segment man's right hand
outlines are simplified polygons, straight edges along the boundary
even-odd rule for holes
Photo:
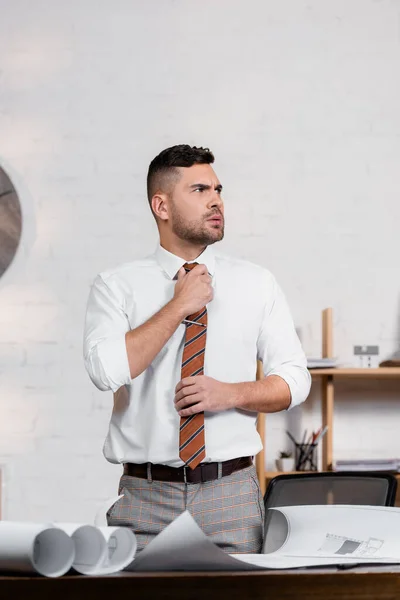
[[[145,322],[126,333],[125,337],[131,380],[146,370],[156,356],[175,332],[185,318],[201,310],[213,297],[213,291],[211,285],[211,279],[204,264],[196,265],[187,275],[184,268],[180,269],[174,291],[174,297],[156,313]]]
[[[177,280],[174,292],[174,300],[176,304],[182,307],[182,313],[186,317],[199,311],[208,303],[213,299],[213,291],[211,283],[211,277],[208,272],[205,264],[198,264],[187,273],[183,267],[178,271]]]

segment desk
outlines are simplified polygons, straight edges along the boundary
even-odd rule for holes
[[[66,576],[59,579],[19,577],[0,577],[0,600],[17,600],[25,598],[32,600],[110,600],[118,598],[136,598],[142,600],[177,600],[181,599],[222,600],[226,598],[230,600],[339,600],[398,600],[400,596],[400,572],[374,572],[364,573],[355,571],[335,572],[325,570],[314,573],[310,572],[292,572],[190,573],[120,573],[113,576],[99,577]]]

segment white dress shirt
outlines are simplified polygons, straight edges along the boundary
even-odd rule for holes
[[[185,324],[180,325],[146,370],[131,380],[125,341],[125,333],[141,325],[173,298],[176,274],[186,261],[158,246],[154,254],[141,260],[137,260],[99,274],[93,284],[88,300],[84,338],[84,355],[85,365],[91,379],[100,390],[113,390],[114,406],[103,453],[110,462],[156,463],[177,467],[183,464],[179,456],[179,416],[174,406],[175,387],[181,378],[181,364],[185,334]],[[256,377],[256,359],[262,360],[265,375],[278,375],[287,382],[291,393],[291,407],[306,400],[310,387],[310,376],[306,366],[306,359],[295,330],[284,295],[269,271],[252,263],[218,254],[209,246],[194,262],[205,264],[212,278],[214,298],[207,306],[208,323],[204,364],[204,374],[222,382],[232,383],[254,381]],[[240,409],[230,409],[225,411],[205,413],[206,462],[256,455],[263,446],[256,428],[257,413]]]

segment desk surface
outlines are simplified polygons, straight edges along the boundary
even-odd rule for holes
[[[260,599],[273,600],[332,600],[352,598],[350,600],[392,600],[400,598],[400,572],[362,572],[352,571],[296,572],[287,572],[187,573],[119,573],[113,576],[95,577],[70,576],[54,579],[38,577],[0,577],[0,598],[18,600],[22,598],[50,600],[111,600],[117,598],[137,598],[141,600],[167,599],[171,600],[184,599],[221,600],[225,598],[232,600]]]

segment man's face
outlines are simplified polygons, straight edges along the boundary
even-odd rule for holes
[[[223,239],[224,233],[224,208],[221,196],[222,186],[210,164],[198,164],[188,168],[179,168],[181,176],[176,184],[170,197],[170,220],[173,233],[179,238],[196,244],[209,245]]]

